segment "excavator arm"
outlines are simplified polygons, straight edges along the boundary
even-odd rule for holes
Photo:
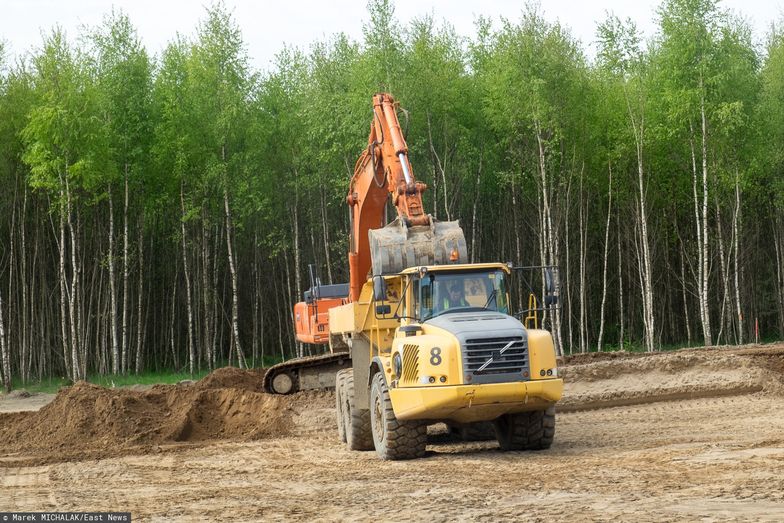
[[[356,301],[368,276],[400,271],[409,266],[421,264],[464,262],[467,255],[464,236],[457,222],[438,222],[423,211],[422,195],[427,185],[416,180],[408,155],[408,148],[402,133],[396,111],[396,102],[390,94],[380,93],[373,96],[373,114],[367,146],[357,161],[346,200],[350,210],[351,226],[349,251],[350,287],[349,300]],[[397,212],[397,218],[389,224],[385,223],[385,206],[389,198]]]

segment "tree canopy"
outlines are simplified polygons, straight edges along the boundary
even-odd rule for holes
[[[610,14],[596,27],[596,57],[562,25],[547,19],[536,5],[528,5],[515,20],[477,19],[474,35],[462,35],[429,15],[403,24],[390,0],[372,0],[359,42],[337,33],[302,49],[283,46],[270,70],[254,71],[232,10],[220,3],[209,6],[192,35],[177,35],[159,55],[149,54],[126,13],[115,11],[74,39],[58,27],[44,34],[41,45],[10,65],[0,47],[0,210],[0,317],[3,321],[3,377],[36,378],[172,368],[211,368],[217,364],[262,365],[297,354],[290,311],[307,286],[307,264],[316,264],[324,282],[347,281],[348,214],[344,198],[356,159],[367,144],[372,94],[386,90],[396,97],[415,175],[426,184],[425,209],[438,219],[460,219],[473,261],[510,261],[519,265],[558,264],[562,307],[547,320],[561,353],[613,348],[732,344],[784,336],[784,33],[775,24],[760,47],[746,22],[714,0],[664,0],[656,12],[657,33],[646,39],[633,22]]]

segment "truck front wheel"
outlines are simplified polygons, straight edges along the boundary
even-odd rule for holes
[[[499,417],[494,423],[497,438],[501,449],[505,451],[516,450],[542,450],[550,447],[554,438],[555,428],[555,407],[551,406],[545,410],[510,414]]]
[[[370,399],[371,423],[373,440],[376,451],[381,458],[387,460],[397,460],[418,458],[425,456],[427,440],[427,425],[419,421],[400,421],[395,417],[384,376],[377,372],[372,381]]]

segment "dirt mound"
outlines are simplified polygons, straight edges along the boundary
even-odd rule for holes
[[[640,357],[600,358],[590,363],[583,359],[578,363],[559,367],[559,374],[565,381],[564,397],[558,407],[562,411],[592,409],[664,401],[747,394],[761,392],[780,394],[784,391],[784,346],[770,346],[744,349],[702,349],[650,354]]]
[[[266,369],[240,369],[233,367],[226,367],[217,369],[192,385],[201,390],[228,388],[240,389],[253,392],[263,392],[263,379]]]
[[[292,429],[293,406],[308,401],[304,395],[278,396],[257,392],[261,383],[261,371],[226,368],[217,371],[192,385],[157,385],[147,390],[109,389],[83,382],[61,390],[52,402],[35,412],[0,414],[0,447],[9,453],[44,455],[66,459],[75,455],[110,455],[180,442],[200,442],[214,440],[249,440],[287,435]]]
[[[756,372],[760,370],[779,374],[784,372],[784,346],[770,346],[745,349],[696,349],[646,354],[619,353],[617,357],[610,356],[611,353],[599,353],[603,356],[593,358],[587,354],[568,357],[564,366],[559,368],[559,374],[568,382],[592,381],[614,379],[622,375],[635,375],[655,373],[674,375],[698,369],[707,374],[732,370],[745,369]]]
[[[648,355],[647,353],[642,353],[622,351],[613,351],[609,352],[596,352],[578,353],[569,355],[565,355],[558,358],[558,365],[578,365],[591,363],[599,361],[616,360],[642,357]]]

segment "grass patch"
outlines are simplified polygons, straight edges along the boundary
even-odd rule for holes
[[[98,375],[90,376],[87,381],[99,385],[110,388],[130,386],[138,384],[144,385],[167,384],[173,384],[186,379],[197,381],[210,373],[208,370],[203,370],[192,375],[185,372],[152,372],[140,374],[116,375]]]
[[[88,375],[87,381],[107,388],[132,386],[138,384],[146,385],[165,384],[173,384],[186,379],[199,380],[208,374],[209,370],[203,370],[192,375],[186,372],[164,371],[147,372],[138,375],[134,374],[122,375]],[[60,388],[72,384],[68,379],[61,377],[55,378],[45,378],[38,382],[30,382],[23,384],[18,378],[13,380],[13,390],[24,389],[30,392],[45,393],[56,393]]]
[[[17,378],[12,379],[12,390],[24,389],[30,392],[55,393],[62,387],[70,384],[70,381],[65,378],[45,378],[38,382],[29,382],[24,384]]]
[[[116,387],[126,387],[139,384],[144,385],[167,384],[173,384],[186,379],[197,381],[211,372],[205,368],[192,374],[179,370],[160,370],[148,371],[140,374],[112,375],[89,374],[86,381],[109,388]],[[12,390],[24,389],[30,392],[43,393],[55,393],[61,388],[72,384],[66,377],[47,377],[38,382],[30,382],[23,384],[20,379],[14,378],[12,382]],[[265,356],[264,360],[247,358],[249,368],[269,367],[282,361],[279,357],[271,356]],[[220,361],[216,363],[216,368],[228,366],[228,361]]]

